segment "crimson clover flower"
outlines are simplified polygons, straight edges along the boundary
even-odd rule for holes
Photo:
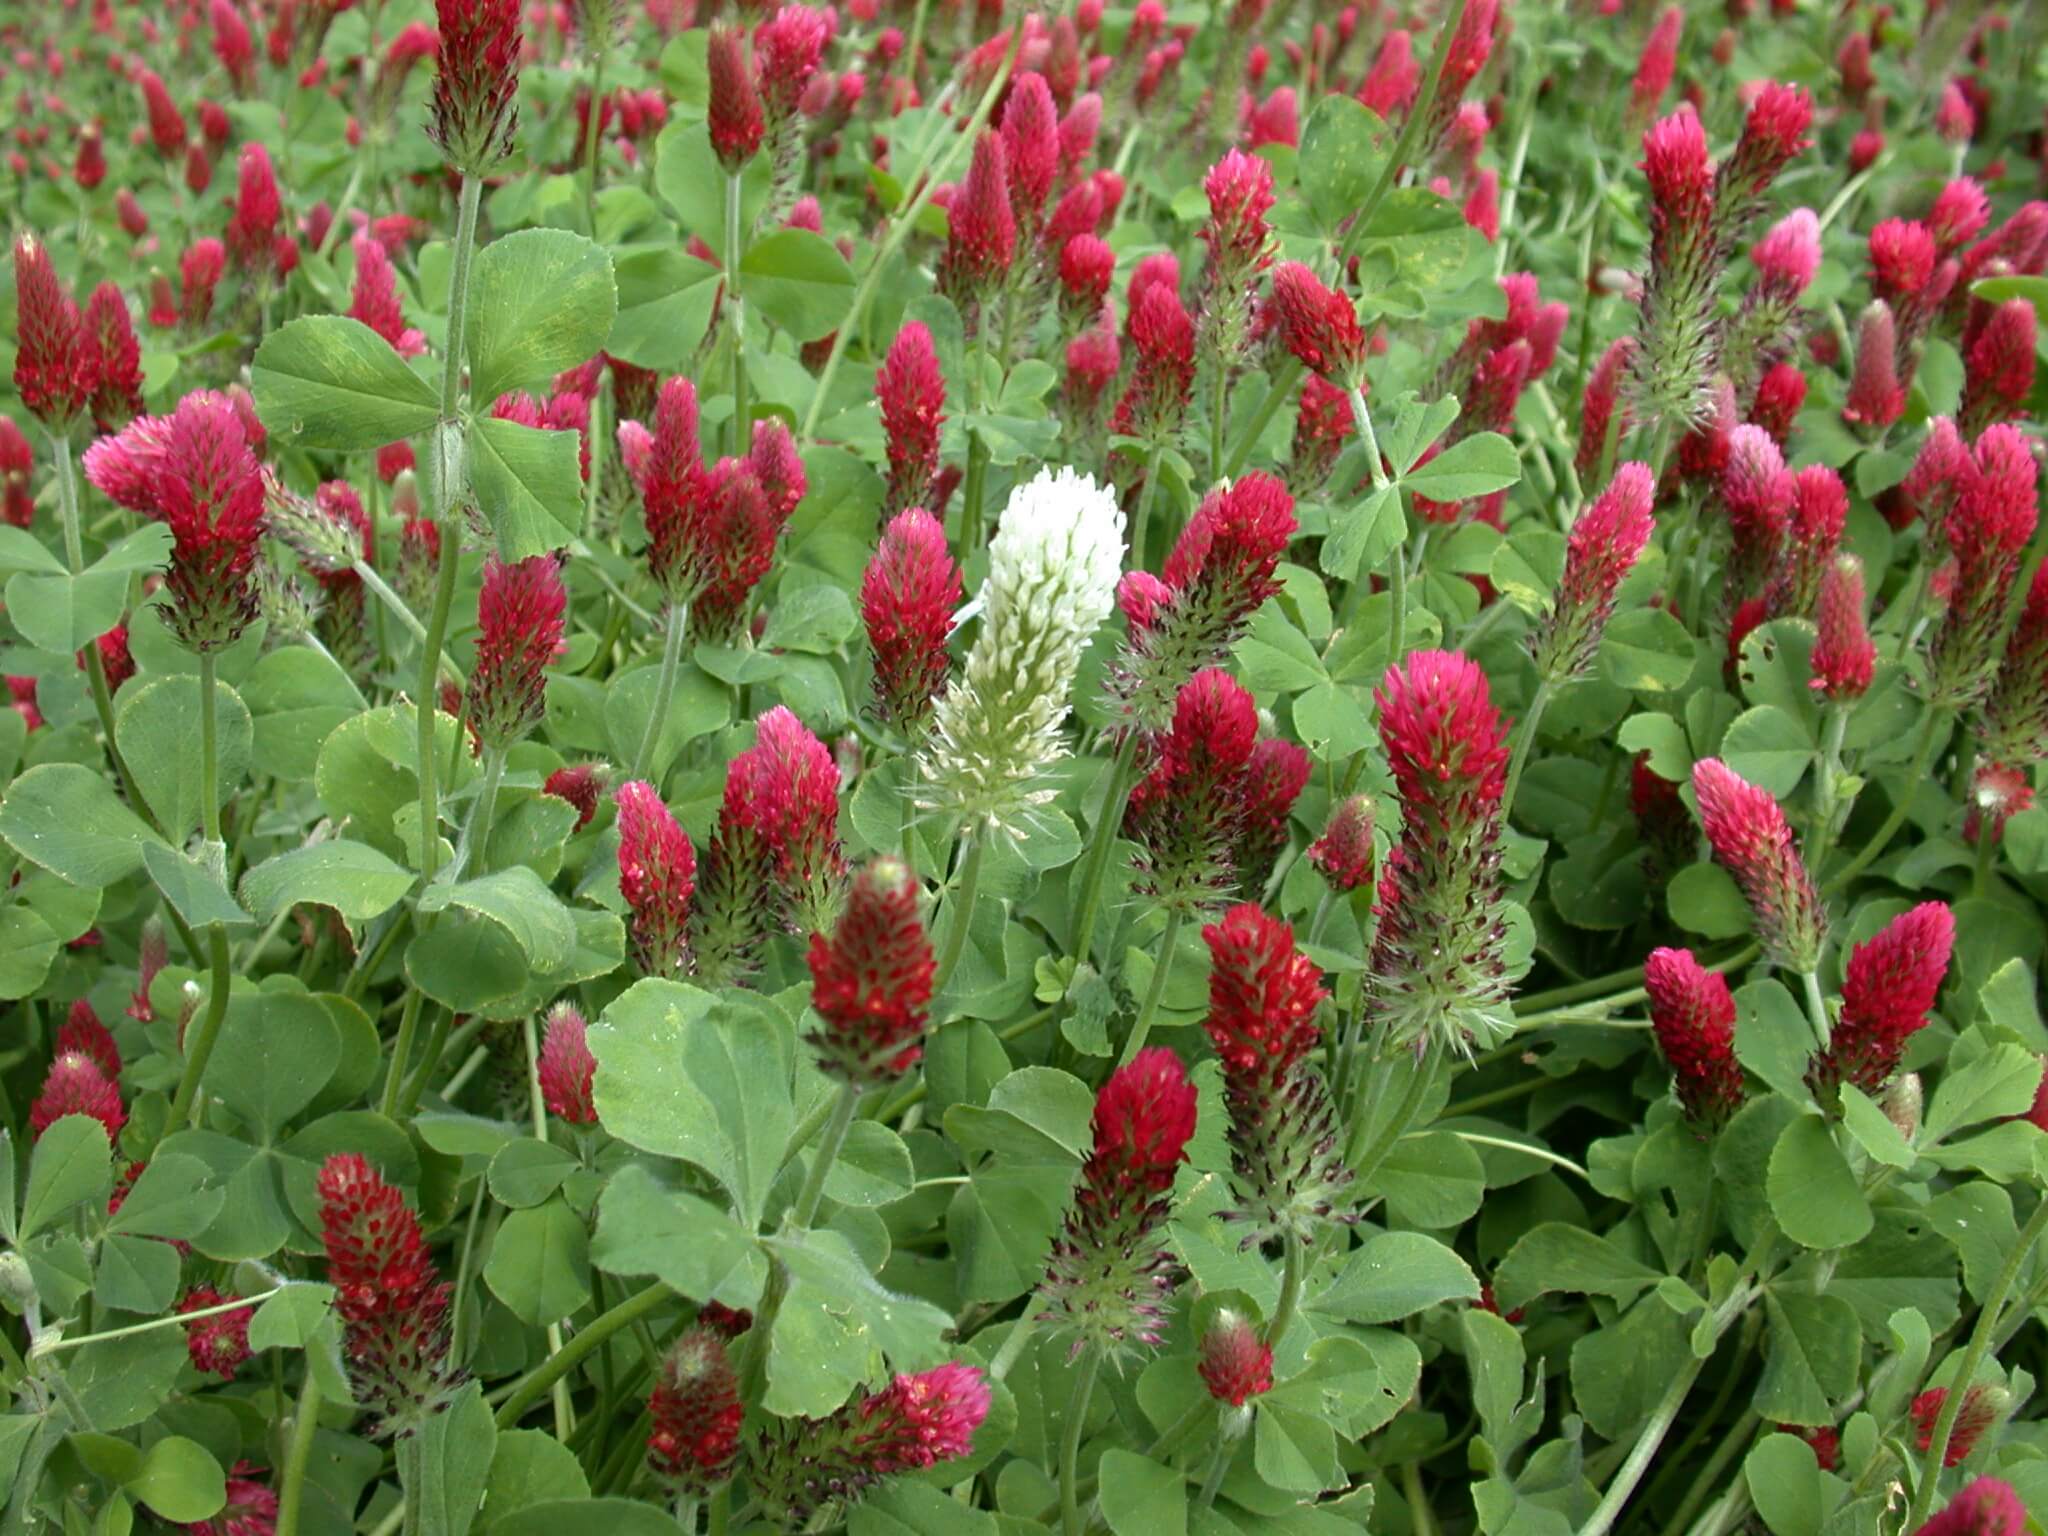
[[[542,1043],[537,1064],[537,1077],[546,1109],[568,1124],[581,1126],[595,1123],[598,1117],[592,1096],[596,1063],[587,1043],[587,1023],[581,1011],[565,1000],[551,1008],[542,1023]]]
[[[516,101],[522,29],[519,0],[436,0],[438,32],[437,66],[428,131],[449,165],[463,176],[483,176],[509,155],[517,118]]]
[[[696,856],[690,841],[651,784],[637,780],[622,784],[616,793],[619,836],[618,862],[621,894],[627,905],[636,963],[644,975],[673,977],[685,968],[688,960],[687,943],[696,878]]]
[[[876,714],[905,733],[915,729],[928,717],[933,702],[946,683],[950,666],[947,643],[963,591],[959,569],[950,556],[942,524],[922,508],[913,506],[895,515],[884,529],[880,544],[864,575],[860,595],[861,612],[874,664],[873,687]]]
[[[729,1357],[726,1338],[711,1327],[698,1325],[684,1331],[663,1355],[655,1387],[647,1401],[651,1427],[647,1441],[647,1461],[656,1474],[680,1492],[703,1494],[729,1478],[738,1459],[744,1410],[737,1375]]]
[[[1807,1077],[1820,1089],[1850,1083],[1875,1096],[1898,1070],[1908,1039],[1925,1025],[1946,975],[1955,937],[1955,919],[1945,902],[1925,902],[1894,919],[1872,939],[1853,948],[1845,968],[1840,1015],[1832,1030],[1828,1047],[1811,1060]]]
[[[1701,966],[1690,950],[1659,948],[1650,952],[1644,972],[1653,1031],[1661,1051],[1673,1070],[1675,1090],[1688,1119],[1709,1130],[1719,1127],[1741,1107],[1746,1095],[1742,1070],[1734,1051],[1735,1004],[1724,977]]]
[[[823,1026],[806,1035],[826,1073],[844,1082],[863,1086],[900,1077],[921,1058],[936,967],[934,953],[920,914],[918,882],[901,860],[885,856],[874,859],[854,876],[843,909],[830,934],[812,932],[806,959],[813,981],[812,1005]]]

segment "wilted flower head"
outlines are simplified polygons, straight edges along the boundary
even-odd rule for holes
[[[945,385],[931,334],[922,322],[910,321],[898,332],[876,377],[876,394],[882,418],[889,471],[883,511],[889,514],[925,505],[940,462],[940,428],[944,421]]]
[[[466,176],[484,176],[509,154],[515,129],[521,25],[519,0],[436,0],[438,32],[437,67],[428,132],[452,168]]]
[[[381,1434],[412,1432],[443,1405],[459,1376],[447,1359],[450,1342],[447,1315],[451,1287],[441,1281],[424,1243],[418,1221],[401,1194],[358,1154],[341,1152],[326,1159],[316,1179],[329,1281],[335,1288],[335,1309],[343,1324],[343,1353],[357,1400],[379,1410]]]
[[[1676,1093],[1689,1119],[1708,1129],[1716,1128],[1742,1106],[1745,1094],[1742,1070],[1734,1054],[1735,1005],[1724,977],[1703,968],[1689,950],[1658,948],[1651,953],[1643,969],[1652,1025],[1661,1051],[1672,1068]]]
[[[1794,971],[1814,971],[1827,935],[1827,916],[1777,800],[1769,792],[1743,780],[1716,757],[1696,762],[1692,777],[1700,818],[1715,858],[1735,878],[1751,908],[1757,936],[1772,959]]]
[[[728,1479],[738,1457],[744,1412],[737,1374],[729,1357],[725,1337],[712,1328],[697,1325],[680,1334],[664,1355],[647,1410],[652,1425],[647,1442],[648,1463],[655,1473],[683,1493],[703,1493]]]
[[[494,557],[486,563],[479,603],[479,629],[475,667],[465,699],[468,723],[485,751],[503,751],[534,729],[545,715],[545,669],[563,648],[567,596],[556,555],[539,555],[507,565]]]
[[[880,717],[900,730],[910,731],[924,720],[946,680],[950,664],[946,643],[963,593],[959,569],[951,557],[941,523],[929,513],[914,505],[893,517],[883,531],[880,545],[864,576],[860,595],[861,611],[873,659],[875,706]]]
[[[1097,1096],[1093,1118],[1093,1147],[1083,1166],[1063,1232],[1054,1242],[1043,1293],[1048,1305],[1047,1318],[1071,1334],[1076,1353],[1091,1346],[1121,1353],[1158,1343],[1165,1298],[1172,1286],[1172,1259],[1162,1233],[1173,1182],[1196,1126],[1197,1093],[1178,1057],[1168,1048],[1153,1046],[1110,1075]]]
[[[921,803],[955,814],[971,829],[1017,828],[1032,807],[1050,798],[1041,776],[1066,751],[1060,735],[1082,650],[1109,610],[1123,555],[1124,517],[1113,495],[1070,469],[1046,470],[1014,489],[990,547],[989,574],[981,590],[981,628],[965,662],[934,706],[932,730],[919,757]]]
[[[581,831],[594,817],[605,787],[606,771],[602,764],[582,763],[566,765],[551,772],[543,783],[542,793],[563,800],[575,808],[578,816],[571,832]]]
[[[543,1021],[543,1039],[536,1070],[546,1109],[571,1125],[592,1125],[598,1119],[592,1096],[596,1062],[586,1043],[587,1023],[581,1011],[565,1000],[552,1007]]]
[[[1853,948],[1845,969],[1840,1017],[1835,1022],[1827,1049],[1815,1055],[1809,1065],[1809,1080],[1818,1087],[1831,1088],[1846,1081],[1875,1096],[1898,1070],[1907,1040],[1926,1023],[1946,974],[1955,936],[1954,918],[1947,904],[1927,901],[1896,918],[1869,941]]]
[[[899,1077],[920,1059],[935,971],[934,953],[920,916],[918,882],[901,860],[884,855],[864,866],[853,879],[844,907],[829,937],[821,931],[811,934],[807,959],[813,982],[812,1005],[823,1025],[806,1036],[828,1075],[862,1086]]]
[[[1587,674],[1594,662],[1620,586],[1646,547],[1653,530],[1654,475],[1646,464],[1632,462],[1621,465],[1607,489],[1576,520],[1569,535],[1563,574],[1552,605],[1537,633],[1536,656],[1539,675],[1554,684]]]
[[[1506,992],[1499,846],[1507,759],[1502,722],[1482,670],[1460,652],[1420,651],[1389,670],[1375,696],[1380,712],[1380,732],[1401,801],[1402,834],[1381,870],[1371,1006],[1385,1022],[1392,1044],[1410,1044],[1428,1038],[1457,1051],[1501,1037],[1513,1027],[1503,1014]]]
[[[637,780],[621,785],[616,794],[618,809],[620,890],[630,912],[630,928],[637,964],[644,975],[670,977],[682,970],[687,962],[686,942],[696,875],[696,856],[689,839],[651,784]]]
[[[241,1365],[251,1356],[248,1334],[254,1303],[246,1307],[217,1313],[184,1324],[188,1354],[192,1367],[202,1374],[218,1375],[222,1380],[232,1380]],[[175,1312],[180,1315],[206,1311],[237,1299],[202,1284],[192,1289],[176,1304]]]

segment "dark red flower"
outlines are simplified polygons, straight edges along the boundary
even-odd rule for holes
[[[689,839],[651,784],[637,780],[621,785],[616,794],[618,809],[620,889],[630,914],[630,928],[637,964],[644,975],[671,977],[683,969],[687,958],[686,941],[696,876],[696,856]]]
[[[56,1056],[74,1052],[90,1058],[110,1082],[117,1082],[122,1070],[122,1057],[111,1033],[99,1018],[87,999],[79,998],[72,1003],[65,1023],[58,1029],[53,1044]]]
[[[223,1380],[231,1380],[251,1353],[247,1335],[254,1309],[254,1304],[185,1323],[188,1352],[192,1366],[203,1374],[216,1374]],[[206,1285],[193,1288],[178,1303],[174,1311],[181,1315],[202,1311],[236,1300]]]
[[[1794,971],[1814,970],[1827,933],[1827,917],[1777,798],[1742,779],[1717,758],[1707,758],[1694,764],[1692,777],[1700,818],[1716,860],[1733,875],[1751,907],[1758,937],[1771,956]]]
[[[1203,1025],[1229,1075],[1248,1080],[1278,1082],[1319,1043],[1321,1032],[1315,1013],[1325,995],[1318,967],[1295,947],[1292,926],[1250,903],[1241,903],[1202,931],[1211,953],[1209,1011]]]
[[[920,322],[910,321],[898,332],[877,375],[876,393],[884,429],[889,472],[883,511],[890,513],[925,505],[940,462],[940,429],[944,421],[945,384],[929,329]]]
[[[60,1054],[53,1061],[40,1092],[31,1105],[29,1120],[32,1136],[39,1138],[55,1121],[70,1115],[85,1115],[102,1123],[110,1141],[117,1137],[128,1118],[118,1088],[91,1056],[77,1051]]]
[[[25,408],[54,430],[62,430],[92,397],[99,384],[100,363],[92,331],[86,327],[75,302],[55,272],[45,245],[32,235],[22,235],[13,248],[17,304],[17,346],[13,380]]]
[[[1335,385],[1351,389],[1362,384],[1367,353],[1365,339],[1357,320],[1355,305],[1347,294],[1325,287],[1307,266],[1291,261],[1274,270],[1273,299],[1284,344],[1303,365]]]
[[[812,932],[807,959],[813,982],[812,1005],[823,1027],[806,1035],[827,1074],[862,1086],[899,1077],[920,1059],[935,971],[935,958],[920,915],[918,882],[901,860],[885,856],[871,861],[854,878],[843,910],[830,934]]]
[[[575,1125],[595,1124],[598,1119],[592,1096],[596,1062],[586,1043],[587,1024],[581,1012],[569,1002],[560,1002],[549,1011],[543,1023],[543,1041],[537,1065],[537,1075],[546,1109],[567,1123]]]
[[[437,67],[428,132],[453,169],[466,176],[483,176],[509,153],[515,128],[519,57],[522,38],[519,0],[436,0],[438,36]]]
[[[1658,948],[1649,955],[1644,972],[1653,1032],[1674,1074],[1674,1087],[1689,1119],[1712,1130],[1739,1110],[1745,1098],[1743,1074],[1734,1052],[1735,1005],[1724,977],[1701,967],[1689,950]]]
[[[563,648],[567,596],[557,555],[532,556],[508,565],[493,557],[486,564],[479,601],[479,631],[474,669],[465,696],[467,722],[485,751],[504,751],[536,727],[545,715],[545,670]]]
[[[1925,902],[1893,920],[1872,939],[1853,948],[1844,972],[1841,1013],[1833,1028],[1828,1048],[1814,1057],[1809,1076],[1824,1088],[1847,1082],[1875,1096],[1897,1071],[1908,1039],[1926,1023],[1946,975],[1955,937],[1954,917],[1945,902]]]
[[[566,801],[577,809],[577,819],[571,831],[581,831],[593,818],[605,786],[605,775],[601,765],[584,763],[564,766],[551,772],[543,784],[543,793]]]
[[[1954,1468],[1969,1458],[1986,1432],[1996,1427],[2011,1409],[2011,1397],[2001,1388],[1979,1382],[1971,1385],[1953,1422],[1943,1461],[1943,1467]],[[1948,1396],[1948,1388],[1934,1388],[1916,1395],[1908,1409],[1917,1429],[1917,1449],[1923,1453],[1930,1450],[1937,1421]]]
[[[738,1378],[729,1358],[725,1337],[711,1327],[699,1326],[683,1331],[663,1356],[657,1382],[647,1405],[652,1426],[647,1441],[648,1462],[656,1474],[683,1491],[701,1493],[727,1480],[737,1459],[744,1408],[740,1398]]]
[[[947,641],[963,591],[959,570],[950,555],[942,525],[930,513],[913,506],[891,518],[863,578],[860,596],[862,615],[874,663],[874,696],[879,716],[900,730],[910,730],[925,717],[948,675]]]

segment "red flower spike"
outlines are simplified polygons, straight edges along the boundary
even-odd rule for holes
[[[343,1352],[357,1400],[379,1409],[381,1435],[415,1432],[424,1420],[443,1406],[459,1375],[447,1360],[449,1286],[442,1282],[424,1243],[418,1221],[401,1194],[357,1153],[330,1155],[316,1178],[329,1282],[336,1288],[335,1309],[343,1324]]]
[[[1867,247],[1871,265],[1871,283],[1875,295],[1890,302],[1911,298],[1925,288],[1932,276],[1937,258],[1937,243],[1933,232],[1921,222],[1893,217],[1876,225],[1868,238]]]
[[[114,283],[104,281],[92,292],[82,321],[89,348],[99,359],[99,374],[90,403],[95,425],[102,433],[117,431],[143,410],[140,347],[124,295]]]
[[[1782,450],[1789,441],[1795,421],[1805,402],[1808,387],[1805,375],[1796,364],[1785,362],[1774,365],[1766,372],[1757,387],[1756,397],[1749,414],[1749,420],[1769,433]]]
[[[1243,1408],[1250,1398],[1269,1392],[1273,1385],[1273,1352],[1247,1317],[1228,1309],[1219,1311],[1201,1337],[1197,1370],[1211,1397],[1234,1408]]]
[[[682,971],[687,961],[686,941],[696,877],[696,856],[689,839],[650,784],[637,780],[621,785],[616,794],[620,840],[618,854],[621,893],[631,915],[630,928],[637,964],[643,975],[672,977]]]
[[[722,643],[736,642],[746,624],[752,591],[771,568],[782,524],[771,505],[768,490],[745,460],[721,459],[701,479],[698,522],[690,533],[693,567],[703,573],[703,584],[689,616],[693,634]]]
[[[1291,261],[1275,269],[1272,294],[1283,341],[1296,358],[1306,367],[1340,388],[1356,388],[1363,382],[1367,348],[1349,295],[1326,288],[1308,267]]]
[[[780,419],[770,418],[754,422],[745,465],[761,488],[769,519],[778,531],[794,513],[808,489],[807,475],[790,429]]]
[[[2023,417],[2035,381],[2037,317],[2032,302],[2017,297],[1997,305],[1967,348],[1965,384],[1960,414],[1964,431],[1977,431],[1994,422]]]
[[[1040,73],[1026,70],[1013,77],[1002,116],[1000,133],[1004,149],[1011,206],[1018,226],[1027,230],[1037,229],[1057,175],[1060,150],[1058,114],[1049,85]]]
[[[92,1057],[81,1052],[70,1052],[57,1055],[31,1108],[29,1120],[32,1136],[38,1138],[56,1121],[69,1115],[84,1115],[99,1121],[111,1141],[118,1136],[127,1119],[118,1089]]]
[[[1739,141],[1719,171],[1716,190],[1716,218],[1721,222],[1723,240],[1733,240],[1761,203],[1762,197],[1787,163],[1805,151],[1811,143],[1808,133],[1812,123],[1813,102],[1802,87],[1767,81],[1752,100]]]
[[[1738,776],[1716,757],[1694,764],[1692,777],[1700,818],[1715,859],[1734,876],[1751,909],[1757,936],[1772,959],[1796,972],[1815,970],[1827,933],[1827,915],[1798,851],[1790,827],[1775,797]]]
[[[150,137],[159,154],[167,161],[175,161],[183,154],[188,136],[187,122],[171,97],[163,81],[154,71],[142,69],[135,78],[143,96]]]
[[[438,48],[429,133],[451,167],[465,176],[484,176],[509,154],[517,118],[516,102],[522,33],[519,0],[436,0]]]
[[[1580,434],[1575,455],[1575,467],[1583,479],[1596,472],[1605,453],[1605,445],[1611,429],[1618,443],[1631,426],[1627,404],[1620,395],[1635,344],[1632,336],[1622,336],[1611,343],[1601,355],[1587,379],[1582,406]],[[1620,413],[1619,423],[1615,424],[1617,408]]]
[[[1016,259],[1017,225],[1010,198],[1006,152],[1000,133],[986,129],[975,142],[968,175],[955,193],[949,209],[949,235],[939,263],[940,289],[958,302],[973,302],[1001,287]]]
[[[1804,293],[1816,274],[1821,257],[1818,219],[1810,209],[1799,209],[1782,219],[1751,247],[1750,258],[1760,281],[1795,298]]]
[[[248,1334],[254,1303],[247,1307],[220,1313],[185,1324],[188,1353],[193,1368],[202,1374],[217,1374],[223,1381],[232,1380],[241,1365],[251,1356]],[[236,1300],[208,1286],[196,1287],[185,1295],[173,1309],[180,1315],[201,1311]]]
[[[570,1125],[595,1124],[598,1118],[592,1095],[596,1064],[586,1042],[587,1024],[581,1012],[566,1000],[552,1007],[543,1021],[543,1041],[537,1064],[537,1075],[546,1109]]]
[[[1054,1243],[1043,1293],[1049,1305],[1045,1317],[1071,1333],[1076,1352],[1091,1345],[1118,1353],[1158,1343],[1164,1319],[1163,1304],[1173,1285],[1172,1258],[1160,1231],[1169,1210],[1171,1188],[1197,1121],[1197,1092],[1178,1057],[1168,1048],[1153,1046],[1113,1073],[1098,1092],[1093,1117],[1093,1147],[1083,1167],[1064,1228]]]
[[[1306,856],[1335,892],[1348,893],[1370,883],[1376,858],[1375,837],[1376,805],[1370,797],[1359,793],[1341,801],[1331,814],[1322,835],[1308,847]]]
[[[468,724],[485,750],[502,752],[533,730],[545,715],[545,669],[563,649],[567,596],[557,555],[539,555],[508,565],[493,557],[486,563],[479,603],[479,629],[475,666],[465,697]]]
[[[1917,1529],[1911,1536],[2022,1536],[2029,1527],[2026,1507],[2010,1484],[1994,1477],[1984,1476],[1975,1479],[1950,1500],[1945,1507]]]
[[[883,510],[890,515],[908,508],[924,506],[940,462],[940,429],[944,421],[945,384],[930,331],[922,322],[910,321],[899,330],[876,377],[876,394],[883,424],[889,472]]]
[[[2000,423],[1984,430],[1958,476],[1956,499],[1942,527],[1953,558],[1953,581],[1947,604],[1929,649],[1929,699],[1949,705],[1976,701],[1989,685],[2008,612],[2008,600],[2022,556],[2038,521],[2037,468],[2025,435],[2014,424]]]
[[[1954,941],[1954,918],[1946,903],[1927,901],[1895,919],[1869,941],[1854,947],[1845,968],[1841,1013],[1832,1032],[1829,1047],[1813,1059],[1808,1077],[1818,1087],[1829,1088],[1846,1081],[1875,1096],[1897,1071],[1908,1038],[1926,1024],[1946,975]]]
[[[1961,486],[1966,471],[1973,467],[1968,448],[1952,419],[1937,416],[1929,422],[1927,434],[1900,488],[1908,508],[1914,513],[1925,513],[1932,527],[1941,528]]]
[[[1898,373],[1896,324],[1892,309],[1882,300],[1874,300],[1859,315],[1852,379],[1842,412],[1844,421],[1877,429],[1891,426],[1903,413],[1907,391]]]
[[[708,33],[708,60],[709,100],[707,124],[714,152],[727,174],[737,174],[758,151],[765,134],[765,113],[747,60],[744,36],[739,28],[723,23],[713,26]]]
[[[753,42],[755,83],[769,124],[780,126],[796,114],[804,91],[816,71],[835,24],[832,12],[797,4],[783,4],[755,30]]]
[[[99,358],[76,305],[55,272],[46,247],[32,235],[23,235],[13,247],[17,305],[17,348],[13,380],[25,408],[54,430],[63,430],[91,398],[99,384]]]
[[[1292,742],[1270,737],[1258,741],[1240,781],[1238,825],[1229,860],[1239,882],[1247,889],[1263,889],[1269,881],[1280,852],[1287,846],[1292,810],[1308,780],[1313,765],[1306,751]]]
[[[228,255],[238,269],[263,275],[273,271],[277,263],[277,244],[283,211],[282,201],[268,152],[260,143],[245,143],[237,159],[237,189],[233,214],[225,232]]]
[[[652,429],[637,478],[649,540],[648,556],[651,573],[672,602],[689,600],[705,581],[700,519],[703,496],[697,402],[694,385],[686,378],[674,377],[661,384]],[[626,448],[628,422],[620,427],[622,453]],[[625,453],[630,468],[638,455]]]
[[[681,1493],[701,1494],[728,1480],[737,1459],[744,1412],[737,1374],[729,1358],[725,1337],[708,1326],[695,1326],[681,1333],[662,1358],[657,1384],[647,1403],[651,1426],[647,1444],[649,1468]]]
[[[1980,1382],[1971,1385],[1953,1422],[1942,1465],[1952,1469],[1967,1460],[1987,1432],[1997,1427],[2011,1409],[2010,1396],[2001,1388]],[[1916,1448],[1923,1454],[1931,1449],[1933,1433],[1950,1389],[1934,1388],[1916,1395],[1908,1409],[1917,1430]]]
[[[1648,957],[1644,973],[1653,1030],[1660,1048],[1673,1071],[1675,1091],[1688,1118],[1705,1129],[1715,1129],[1739,1110],[1746,1098],[1742,1070],[1734,1054],[1735,1004],[1723,976],[1703,969],[1689,950],[1658,948]]]
[[[550,773],[543,785],[542,793],[566,801],[576,809],[577,817],[571,832],[581,832],[594,817],[605,786],[605,774],[601,765],[585,763],[565,766]]]
[[[960,572],[951,557],[942,525],[929,512],[913,507],[897,514],[885,527],[879,547],[864,576],[860,594],[861,611],[874,663],[874,697],[878,716],[906,733],[922,722],[946,680],[949,667],[947,648],[953,613],[963,599]]]
[[[196,329],[206,324],[211,315],[215,289],[226,269],[227,251],[223,242],[210,238],[195,241],[182,255],[180,261],[180,319],[185,326]]]
[[[427,348],[422,332],[406,326],[392,263],[382,244],[366,234],[359,234],[351,241],[356,263],[349,315],[371,328],[404,357],[420,356]]]
[[[1295,947],[1292,927],[1250,903],[1241,903],[1202,931],[1211,953],[1210,1002],[1204,1026],[1230,1077],[1275,1084],[1314,1049],[1322,1036],[1315,1012],[1326,994],[1318,968]]]
[[[1647,465],[1631,462],[1620,465],[1607,489],[1577,518],[1569,534],[1563,573],[1550,611],[1538,629],[1536,656],[1539,674],[1555,685],[1585,675],[1593,665],[1620,586],[1633,568],[1653,533],[1654,476]]]
[[[1158,761],[1130,795],[1124,833],[1144,847],[1136,889],[1176,909],[1197,908],[1237,882],[1231,856],[1244,810],[1244,773],[1250,762],[1258,730],[1256,705],[1250,693],[1229,674],[1215,667],[1197,671],[1177,695],[1172,726],[1158,743]]]
[[[1060,250],[1058,264],[1062,315],[1071,325],[1084,326],[1093,323],[1102,312],[1113,280],[1116,260],[1114,252],[1107,243],[1091,234],[1083,233],[1068,239]]]
[[[1169,438],[1179,428],[1191,394],[1195,368],[1194,325],[1173,284],[1162,280],[1141,285],[1134,275],[1131,296],[1130,338],[1136,357],[1130,382],[1115,411],[1114,430],[1157,440]]]
[[[843,1082],[864,1086],[899,1078],[920,1060],[935,972],[934,953],[920,917],[918,883],[902,861],[886,856],[873,860],[854,877],[844,908],[830,936],[815,931],[810,937],[807,960],[813,981],[812,1004],[823,1026],[807,1035],[825,1073]]]
[[[1864,576],[1861,562],[1853,555],[1841,554],[1829,562],[1821,578],[1816,607],[1817,636],[1811,656],[1810,687],[1830,704],[1850,703],[1862,697],[1873,681],[1876,653],[1864,617]]]
[[[1947,183],[1936,197],[1925,223],[1934,236],[1938,253],[1946,255],[1978,237],[1988,223],[1990,214],[1989,200],[1982,186],[1970,177],[1956,177]]]
[[[110,1082],[117,1082],[122,1070],[122,1058],[112,1034],[101,1021],[87,999],[79,998],[71,1004],[66,1021],[58,1030],[53,1042],[54,1054],[60,1056],[72,1053],[84,1055],[94,1062]]]
[[[1683,8],[1671,6],[1660,12],[1644,44],[1631,85],[1630,112],[1639,123],[1656,110],[1670,86],[1674,74],[1684,18]]]

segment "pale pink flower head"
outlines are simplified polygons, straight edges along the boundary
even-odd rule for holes
[[[1593,665],[1620,587],[1640,557],[1653,532],[1654,477],[1646,464],[1631,462],[1620,465],[1607,489],[1576,520],[1568,538],[1563,574],[1550,611],[1538,631],[1536,654],[1539,674],[1554,684],[1585,675]]]
[[[1821,256],[1819,222],[1812,209],[1799,208],[1775,224],[1751,247],[1750,256],[1760,280],[1788,297],[1797,297],[1809,286],[1818,268]]]

